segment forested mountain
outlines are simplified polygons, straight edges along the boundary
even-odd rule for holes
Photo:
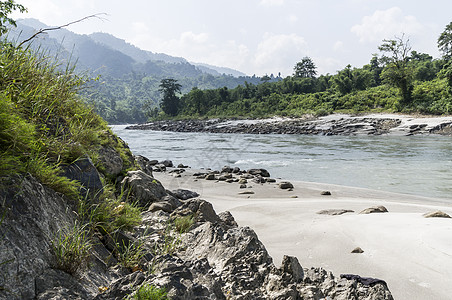
[[[201,89],[211,89],[223,87],[233,88],[246,82],[259,83],[260,77],[237,76],[242,72],[226,68],[216,67],[203,64],[197,65],[190,63],[183,58],[142,50],[124,41],[106,33],[95,33],[88,35],[80,35],[63,28],[56,30],[51,30],[39,35],[29,43],[30,47],[43,49],[49,56],[57,57],[64,69],[68,62],[76,65],[76,70],[92,78],[100,77],[96,80],[90,82],[82,92],[86,99],[94,105],[101,116],[111,123],[132,123],[143,122],[147,120],[146,110],[158,106],[161,96],[158,90],[160,81],[166,78],[172,78],[178,80],[182,86],[181,93],[187,93],[194,87]],[[17,22],[17,28],[12,28],[9,33],[9,39],[18,43],[30,37],[40,29],[50,27],[34,19],[22,19]]]

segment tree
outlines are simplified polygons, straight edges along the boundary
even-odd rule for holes
[[[296,64],[294,68],[294,77],[301,78],[314,78],[317,73],[316,71],[316,67],[314,63],[311,58],[307,57],[304,57],[301,61]]]
[[[22,13],[26,12],[27,10],[23,5],[15,3],[15,1],[13,0],[10,0],[6,1],[0,1],[0,37],[8,31],[7,25],[9,24],[15,27],[16,25],[16,21],[8,17],[9,14],[16,10],[20,11]]]
[[[446,26],[445,31],[443,31],[438,39],[438,47],[441,52],[446,63],[444,64],[443,68],[440,73],[440,76],[446,78],[448,83],[449,89],[452,93],[452,22]]]
[[[409,39],[405,40],[403,35],[402,37],[397,37],[393,40],[383,40],[383,44],[377,48],[384,53],[380,60],[384,63],[385,66],[381,74],[383,82],[397,87],[401,93],[402,99],[401,103],[407,105],[411,100],[411,94],[413,86],[414,72],[412,65],[409,63],[411,47],[409,41]]]
[[[179,107],[179,98],[175,93],[180,93],[181,89],[181,85],[177,83],[177,80],[169,78],[170,79],[162,79],[159,87],[159,91],[163,93],[163,97],[160,103],[161,109],[168,115],[173,116],[177,115]]]
[[[452,22],[451,21],[446,27],[439,37],[437,42],[438,44],[438,49],[442,52],[444,60],[450,60],[452,57]]]

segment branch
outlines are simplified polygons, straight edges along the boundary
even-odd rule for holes
[[[68,23],[64,25],[53,27],[41,29],[27,39],[23,41],[19,44],[19,47],[26,43],[30,41],[40,34],[45,33],[43,32],[49,31],[58,30],[69,26],[86,20],[92,18],[97,18],[101,20],[105,20],[105,19],[100,17],[100,15],[108,15],[105,13],[99,13],[93,15],[87,16],[81,19]]]

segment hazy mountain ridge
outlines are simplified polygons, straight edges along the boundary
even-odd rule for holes
[[[204,73],[219,76],[223,74],[231,75],[237,77],[246,75],[241,72],[228,68],[213,66],[202,63],[189,63],[185,58],[172,56],[162,53],[154,53],[150,51],[143,50],[127,42],[108,33],[98,32],[87,35],[74,33],[67,29],[61,28],[61,29],[48,31],[38,36],[39,43],[33,42],[42,46],[53,55],[62,51],[72,54],[72,57],[77,58],[78,69],[88,69],[92,71],[110,75],[117,77],[124,73],[132,71],[146,71],[150,65],[145,66],[149,61],[154,62],[160,61],[166,64],[179,65],[183,69],[187,69],[187,64],[193,65],[197,72],[193,72],[193,68],[190,68],[189,75],[182,72],[182,76],[198,76]],[[10,36],[14,39],[21,41],[31,36],[40,29],[53,27],[45,24],[35,19],[22,19],[17,22],[18,27],[12,30]],[[175,66],[167,66],[169,69],[174,71]],[[165,69],[165,66],[159,63],[159,67]],[[148,73],[155,74],[155,70]],[[161,72],[166,74],[171,72]]]

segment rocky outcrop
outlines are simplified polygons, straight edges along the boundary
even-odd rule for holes
[[[0,209],[6,213],[0,227],[0,299],[123,299],[135,293],[137,289],[146,284],[165,289],[171,299],[376,299],[393,299],[385,282],[381,280],[365,278],[349,274],[338,277],[321,268],[304,269],[296,257],[284,256],[280,267],[276,266],[255,232],[250,227],[239,227],[229,212],[217,214],[210,203],[198,198],[190,198],[196,194],[186,190],[166,191],[160,183],[143,170],[129,172],[121,183],[125,193],[132,195],[145,210],[142,214],[142,223],[129,232],[119,230],[112,235],[102,236],[95,234],[91,236],[92,241],[89,268],[72,275],[57,269],[51,245],[57,233],[76,223],[77,217],[75,204],[61,195],[42,185],[32,177],[13,177],[8,189],[0,192]],[[118,267],[116,258],[118,249],[114,245],[122,245],[121,251],[127,250],[138,257],[133,267]],[[266,173],[259,169],[259,174],[242,173],[253,177],[263,177]],[[236,170],[235,176],[242,172]]]
[[[151,176],[140,170],[136,171],[129,171],[126,176],[121,183],[122,189],[126,195],[130,195],[134,197],[138,202],[141,207],[148,207],[151,203],[160,201],[163,197],[167,195],[166,191],[160,182]]]
[[[145,240],[153,239],[155,245],[169,240],[168,236],[155,236],[156,224],[163,224],[182,216],[192,215],[195,219],[190,231],[181,235],[179,249],[172,254],[164,253],[156,254],[153,261],[146,263],[143,270],[152,263],[154,269],[153,273],[139,272],[126,276],[111,284],[105,293],[99,295],[96,299],[120,299],[135,290],[143,284],[149,284],[166,289],[171,299],[329,299],[393,299],[384,281],[379,280],[369,281],[361,280],[359,276],[348,279],[337,277],[321,268],[304,269],[296,257],[284,256],[281,267],[276,267],[264,246],[259,240],[255,232],[250,227],[239,227],[228,212],[217,215],[209,203],[200,199],[190,199],[170,214],[161,212],[146,213],[145,229],[142,225],[139,231],[152,233],[147,236],[140,236]]]

